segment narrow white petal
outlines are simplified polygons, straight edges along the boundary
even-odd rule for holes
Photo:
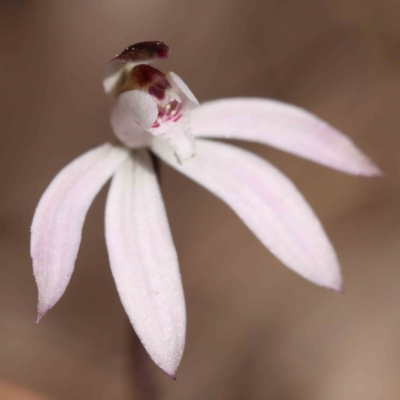
[[[68,284],[73,270],[81,239],[81,233],[87,211],[95,197],[102,187],[128,155],[126,150],[105,144],[84,154],[72,162],[58,173],[42,196],[35,213],[31,229],[31,256],[33,260],[33,268],[39,292],[38,315],[38,320],[60,299]]]
[[[159,140],[153,144],[153,151],[166,162],[184,174],[205,187],[228,204],[268,249],[287,266],[311,282],[341,291],[342,283],[339,265],[334,251],[317,217],[292,182],[273,166],[257,156],[235,147],[216,142],[197,140],[198,153],[196,157],[179,167]]]
[[[192,112],[192,129],[195,136],[214,138],[236,139],[260,142],[308,159],[335,169],[352,174],[370,176],[381,175],[380,171],[368,157],[359,150],[349,138],[319,118],[300,108],[274,100],[251,98],[235,98],[223,100],[211,101],[203,104]]]
[[[106,205],[106,237],[112,271],[121,300],[132,324],[144,346],[156,364],[171,376],[175,374],[182,356],[185,340],[186,319],[185,306],[177,256],[171,235],[163,202],[157,181],[148,152],[144,150],[139,150],[123,164],[113,178]]]

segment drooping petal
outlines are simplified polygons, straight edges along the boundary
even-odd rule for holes
[[[197,140],[198,156],[179,167],[159,140],[153,143],[153,151],[168,164],[205,187],[228,204],[250,229],[271,252],[287,266],[311,282],[341,291],[342,283],[339,265],[334,251],[317,217],[292,182],[273,166],[257,156],[235,147],[217,142]]]
[[[192,129],[195,136],[214,138],[236,139],[260,142],[308,159],[335,169],[352,174],[370,176],[381,175],[380,171],[369,158],[358,149],[351,140],[340,132],[312,114],[298,107],[273,100],[253,98],[235,98],[231,99],[211,101],[203,104],[192,112]]]
[[[105,144],[86,153],[79,157],[58,173],[42,196],[35,213],[31,229],[31,256],[33,260],[33,268],[39,292],[38,313],[38,321],[60,299],[68,284],[73,270],[81,239],[81,233],[87,211],[95,197],[102,187],[128,155],[127,151],[109,144]]]
[[[106,205],[106,238],[112,271],[121,300],[133,326],[143,344],[155,363],[171,376],[175,374],[182,356],[185,340],[186,319],[184,299],[177,257],[170,231],[164,206],[156,176],[154,172],[148,152],[144,150],[139,150],[123,164],[113,178]]]
[[[151,137],[145,129],[149,129],[157,118],[158,112],[158,108],[152,96],[146,92],[139,90],[132,90],[123,93],[117,98],[111,113],[111,124],[115,134],[120,141],[127,146],[132,148],[143,147],[149,144]]]

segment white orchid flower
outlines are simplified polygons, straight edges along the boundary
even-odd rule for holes
[[[104,82],[105,91],[116,98],[111,115],[111,124],[115,134],[124,146],[105,144],[84,154],[65,167],[54,179],[43,195],[36,210],[32,226],[31,253],[39,293],[38,320],[61,298],[69,282],[77,255],[86,214],[94,198],[106,182],[113,176],[106,205],[105,220],[106,241],[113,275],[123,305],[136,332],[154,362],[171,376],[175,376],[184,349],[186,322],[185,305],[177,257],[157,179],[150,157],[151,152],[168,164],[205,187],[231,207],[258,238],[282,263],[313,283],[339,291],[343,289],[340,268],[335,252],[317,217],[291,181],[267,161],[242,149],[209,139],[242,139],[266,144],[350,174],[373,176],[380,175],[380,171],[346,136],[308,112],[294,106],[272,100],[253,98],[239,98],[210,101],[199,106],[195,97],[183,81],[174,73],[164,74],[147,63],[168,56],[168,47],[161,42],[146,42],[131,46],[111,61]]]

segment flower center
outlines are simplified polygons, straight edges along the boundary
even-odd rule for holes
[[[159,101],[161,102],[166,99],[167,90],[172,88],[165,74],[152,66],[145,64],[141,64],[132,68],[130,72],[126,75],[124,83],[120,86],[119,94],[131,90],[142,90],[147,92],[153,96]]]
[[[158,116],[156,120],[152,126],[152,128],[156,128],[158,127],[163,123],[170,121],[175,122],[179,120],[182,116],[182,104],[176,100],[174,100],[163,106],[158,105],[158,109],[159,111]]]
[[[132,90],[141,90],[147,92],[155,98],[158,106],[158,115],[156,120],[152,126],[152,128],[158,128],[161,124],[169,121],[174,122],[178,121],[182,116],[182,105],[179,97],[172,88],[167,76],[162,72],[152,66],[145,64],[141,64],[132,68],[131,71],[126,74],[124,81],[119,90],[119,94]]]

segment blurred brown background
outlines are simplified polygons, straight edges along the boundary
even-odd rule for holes
[[[400,126],[400,2],[396,0],[197,0],[94,0],[46,1],[0,0],[0,108],[2,127],[0,148],[0,399],[99,399],[143,399],[180,400],[194,399],[363,400],[400,398],[400,246],[399,130]],[[134,336],[124,313],[109,270],[103,232],[104,190],[88,213],[75,272],[64,297],[40,324],[36,326],[36,291],[29,254],[29,229],[34,210],[42,192],[60,169],[83,152],[113,138],[108,119],[109,103],[102,91],[101,82],[106,62],[127,45],[146,40],[164,40],[172,49],[172,58],[160,68],[173,70],[183,77],[200,101],[229,96],[259,96],[276,98],[307,108],[348,134],[386,173],[385,179],[364,179],[338,173],[266,147],[243,143],[239,144],[269,159],[293,179],[320,216],[340,256],[346,283],[345,297],[315,286],[293,274],[272,257],[225,205],[201,188],[162,164],[163,191],[180,260],[188,308],[188,331],[186,351],[175,383],[151,363]]]

